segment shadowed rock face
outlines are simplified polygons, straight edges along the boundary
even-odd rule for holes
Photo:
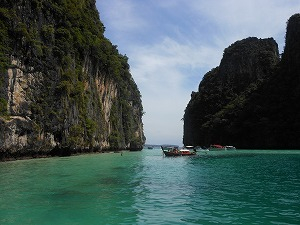
[[[300,75],[299,70],[300,72],[300,63],[299,65],[300,57],[300,14],[295,14],[289,19],[287,27],[286,38],[286,43],[284,52],[282,58],[282,66],[285,71],[282,71],[291,74],[290,76],[295,77],[299,77]],[[293,72],[294,76],[292,74]]]
[[[184,144],[201,145],[207,145],[215,143],[235,145],[241,148],[300,148],[300,143],[294,133],[300,132],[298,109],[294,102],[300,101],[299,74],[299,55],[300,51],[299,44],[299,13],[290,18],[288,23],[285,48],[281,62],[279,57],[277,43],[272,39],[266,39],[248,38],[234,43],[225,50],[220,65],[206,74],[200,84],[198,92],[193,93],[185,111],[184,120]]]
[[[5,0],[0,5],[0,134],[0,158],[19,156],[43,155],[59,153],[63,155],[72,153],[114,149],[124,149],[141,150],[145,141],[142,120],[143,110],[140,92],[130,73],[127,57],[120,54],[115,46],[103,36],[104,29],[95,6],[95,2],[91,0],[80,0],[65,2],[49,1],[39,2],[35,1]]]

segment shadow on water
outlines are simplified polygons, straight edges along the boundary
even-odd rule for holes
[[[286,155],[299,155],[300,151],[294,150],[237,150],[233,151],[208,151],[198,152],[196,158],[207,159],[216,159],[221,158],[219,159],[226,158],[239,158],[256,157],[264,155],[279,155],[277,154]]]
[[[227,158],[234,158],[251,157],[255,157],[259,155],[260,154],[254,153],[237,153],[231,154],[233,153],[227,154],[226,153],[220,154],[215,154],[205,153],[200,155],[200,154],[195,157],[205,159],[210,159]]]

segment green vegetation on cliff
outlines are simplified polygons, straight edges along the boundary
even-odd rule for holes
[[[29,1],[21,0],[1,0],[0,8],[0,115],[22,116],[31,118],[35,125],[35,133],[49,133],[54,135],[54,139],[61,147],[82,148],[108,148],[121,149],[128,148],[141,149],[145,139],[142,128],[142,121],[143,109],[139,90],[131,75],[127,57],[119,53],[116,46],[104,37],[104,27],[100,20],[95,4],[95,0],[33,0]],[[19,69],[27,76],[33,76],[35,85],[28,85],[25,97],[26,101],[17,113],[10,107],[11,103],[8,94],[9,83],[7,73],[8,69]],[[18,63],[12,63],[16,59]]]
[[[234,145],[240,148],[276,148],[288,149],[300,148],[300,142],[297,136],[300,131],[299,107],[297,103],[300,99],[300,71],[299,63],[300,47],[299,43],[300,17],[297,13],[289,19],[287,29],[285,50],[280,61],[276,42],[272,39],[266,39],[248,38],[233,44],[225,50],[220,66],[207,73],[199,85],[199,91],[193,93],[185,111],[184,120],[184,144],[190,144],[204,146],[216,143]]]

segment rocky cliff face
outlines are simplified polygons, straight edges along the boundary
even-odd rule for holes
[[[299,44],[299,13],[290,18],[288,23],[285,48],[281,61],[279,57],[277,45],[273,39],[265,39],[249,38],[235,43],[225,50],[220,66],[207,73],[199,85],[199,91],[192,94],[191,100],[187,106],[184,117],[184,144],[203,145],[218,143],[225,145],[235,145],[241,148],[300,148],[300,143],[294,134],[300,131],[298,111],[299,107],[294,104],[300,100],[299,77],[299,55],[300,51]]]
[[[78,152],[112,149],[116,150],[121,149],[141,150],[145,140],[142,121],[143,110],[140,93],[129,71],[129,67],[126,56],[119,54],[115,46],[103,36],[104,28],[100,20],[93,0],[59,1],[28,1],[22,0],[14,1],[6,0],[0,4],[0,113],[0,158],[39,155],[67,155]]]
[[[238,41],[225,49],[223,57],[221,61],[220,66],[207,73],[204,77],[199,86],[199,91],[192,94],[191,99],[185,111],[184,122],[184,144],[208,145],[211,143],[218,143],[223,142],[222,138],[223,134],[218,132],[221,130],[211,130],[212,126],[220,126],[228,120],[217,114],[223,113],[224,109],[233,107],[233,101],[241,101],[236,104],[242,104],[243,100],[238,100],[240,95],[246,91],[250,92],[258,87],[263,80],[270,76],[271,70],[279,61],[278,47],[276,43],[273,39],[266,39],[248,38],[241,41]]]

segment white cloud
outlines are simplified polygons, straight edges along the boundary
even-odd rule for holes
[[[147,24],[139,14],[139,10],[136,3],[130,0],[111,0],[109,1],[101,1],[101,4],[98,0],[98,5],[106,9],[106,12],[99,10],[100,14],[100,19],[108,22],[104,26],[114,34],[118,36],[118,38],[127,38],[122,34],[127,33],[134,32],[143,28]]]
[[[203,74],[202,68],[211,68],[216,66],[219,62],[221,55],[217,56],[215,49],[203,46],[198,46],[191,43],[179,43],[167,36],[162,42],[154,45],[135,47],[130,54],[136,55],[130,61],[132,73],[142,93],[145,114],[144,118],[145,132],[148,139],[147,143],[169,143],[182,144],[182,134],[183,123],[181,119],[183,116],[185,108],[189,100],[191,92],[191,88],[196,91],[201,78]]]
[[[219,63],[221,56],[215,49],[211,47],[198,45],[195,43],[180,43],[168,37],[166,37],[162,42],[154,45],[133,47],[130,51],[130,54],[135,56],[131,60],[131,68],[137,82],[141,84],[151,85],[150,80],[154,81],[155,86],[159,86],[180,88],[186,79],[190,79],[193,74],[183,72],[198,70],[201,68],[210,68],[214,67]]]
[[[284,38],[286,22],[290,16],[298,12],[300,8],[300,1],[290,0],[253,0],[249,1],[231,0],[223,0],[201,1],[193,0],[190,5],[194,11],[195,14],[201,15],[209,21],[209,24],[213,24],[217,29],[215,34],[217,40],[223,40],[224,44],[228,45],[237,40],[251,36],[255,36],[261,38],[273,37],[277,40],[280,47],[282,49],[284,42]]]

